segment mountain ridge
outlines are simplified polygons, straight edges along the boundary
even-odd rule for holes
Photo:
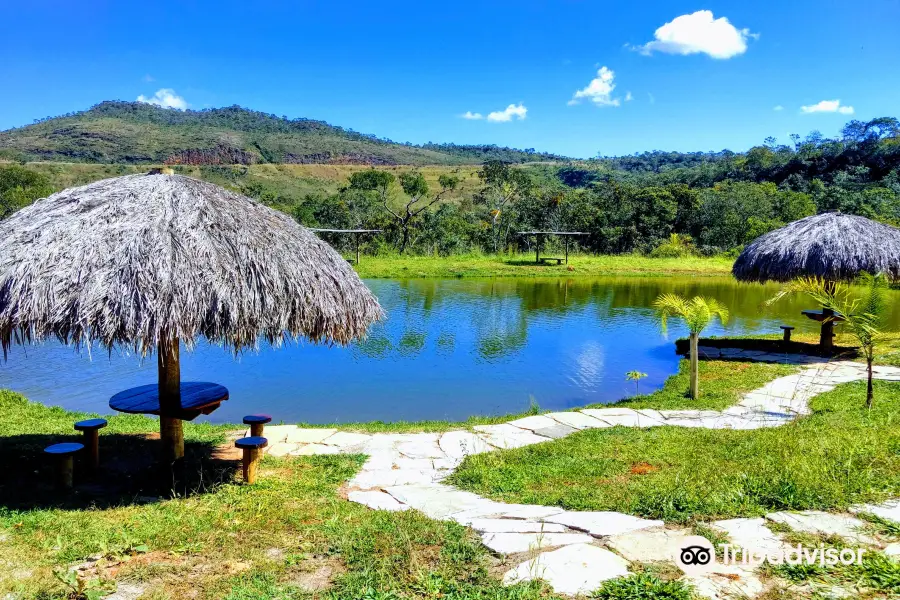
[[[475,164],[494,159],[517,163],[543,161],[565,161],[567,157],[554,154],[488,145],[427,144],[417,145],[397,142],[307,118],[290,119],[237,106],[181,111],[138,102],[104,101],[86,110],[37,120],[32,124],[0,131],[0,157],[15,160],[137,164],[158,163],[199,165],[210,164],[354,164],[377,165],[456,165]]]

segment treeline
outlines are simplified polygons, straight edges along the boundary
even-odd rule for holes
[[[673,256],[686,253],[713,254],[736,251],[754,238],[794,220],[824,211],[839,210],[896,225],[900,222],[900,125],[895,118],[880,118],[867,122],[851,121],[837,138],[828,140],[815,131],[804,139],[792,135],[792,145],[779,145],[773,138],[745,153],[646,153],[630,157],[604,158],[561,166],[543,165],[521,168],[500,160],[488,160],[479,172],[480,191],[456,203],[438,203],[450,187],[412,189],[402,181],[382,176],[377,185],[371,183],[377,171],[351,177],[346,186],[333,196],[309,195],[294,209],[295,216],[305,225],[344,228],[379,228],[386,232],[370,242],[369,250],[448,254],[475,251],[493,252],[523,250],[530,241],[516,232],[528,230],[586,231],[590,236],[577,241],[585,251],[603,253],[639,252]],[[337,246],[347,242],[335,237]]]

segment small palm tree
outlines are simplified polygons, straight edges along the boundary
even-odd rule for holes
[[[785,285],[768,303],[770,304],[788,294],[799,293],[805,294],[825,308],[834,312],[838,318],[842,320],[859,343],[867,362],[867,389],[866,406],[871,409],[874,401],[873,382],[873,364],[876,345],[880,338],[885,308],[884,300],[885,278],[883,274],[873,275],[864,272],[858,281],[868,289],[862,298],[851,298],[851,288],[847,284],[822,280],[814,277],[799,278]]]
[[[723,325],[727,322],[729,315],[727,308],[714,299],[698,296],[688,299],[676,294],[661,294],[652,305],[658,310],[662,331],[666,331],[668,318],[674,317],[683,319],[690,330],[690,394],[692,399],[696,399],[699,395],[698,384],[698,343],[700,334],[717,316]]]
[[[639,395],[639,380],[648,376],[647,374],[636,370],[626,372],[626,380],[634,381],[636,386],[636,395]]]

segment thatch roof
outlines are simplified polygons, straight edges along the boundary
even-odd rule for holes
[[[105,346],[126,345],[146,355],[162,339],[181,338],[188,346],[200,335],[236,350],[255,346],[260,336],[277,345],[287,337],[304,336],[314,341],[345,343],[364,334],[370,324],[384,315],[375,297],[338,253],[286,215],[210,183],[174,174],[146,174],[113,178],[60,192],[26,207],[0,223],[0,342],[6,352],[11,341],[24,342],[55,336],[66,343],[98,342]]]
[[[891,279],[900,278],[900,230],[863,217],[833,212],[829,212],[799,220],[759,237],[746,246],[733,266],[733,274],[738,280],[762,282],[767,281],[788,281],[801,276],[810,276],[833,280],[853,280],[863,272],[884,274]]]

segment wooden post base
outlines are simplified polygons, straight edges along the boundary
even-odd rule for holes
[[[96,472],[99,468],[99,431],[95,429],[93,430],[85,430],[83,433],[84,444],[87,451],[87,465],[90,470]]]
[[[255,423],[250,425],[250,433],[251,437],[263,437],[264,429],[264,423]]]
[[[243,478],[245,483],[250,484],[255,483],[257,476],[260,453],[260,449],[246,448],[243,451]]]
[[[183,459],[184,453],[183,423],[180,419],[169,417],[160,417],[160,434],[162,445],[163,459],[171,463]]]

